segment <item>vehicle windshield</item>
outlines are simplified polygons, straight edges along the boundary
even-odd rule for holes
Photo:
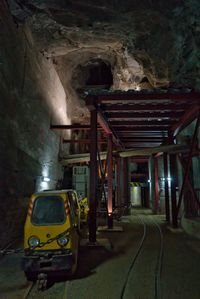
[[[31,220],[31,222],[36,225],[42,225],[63,224],[65,220],[66,216],[64,207],[64,203],[62,198],[58,196],[40,196],[35,199]]]

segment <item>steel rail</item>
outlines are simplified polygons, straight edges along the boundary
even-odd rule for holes
[[[41,290],[37,289],[37,291],[34,296],[32,293],[32,292],[34,288],[37,285],[35,281],[33,282],[29,282],[29,283],[22,298],[23,299],[28,299],[29,297],[34,298],[41,299],[39,298],[43,298],[45,297],[44,295],[44,291],[47,289]],[[67,293],[69,286],[70,281],[67,280],[64,284],[64,288],[59,298],[61,298],[66,299],[67,297]],[[47,293],[47,297],[48,299],[48,295]]]
[[[136,215],[139,219],[143,226],[143,234],[138,246],[137,249],[136,253],[133,259],[126,275],[125,281],[122,288],[120,296],[120,299],[123,299],[124,297],[125,292],[127,284],[129,280],[130,274],[140,253],[144,243],[146,236],[146,224],[143,220],[139,215]]]
[[[35,285],[35,282],[29,282],[29,284],[25,291],[24,295],[23,295],[22,299],[27,299],[31,293],[32,290]]]
[[[159,224],[158,224],[151,216],[146,218],[147,219],[149,218],[154,225],[157,229],[159,233],[160,239],[160,244],[158,256],[156,264],[155,273],[155,288],[154,299],[161,299],[161,276],[162,266],[164,242],[163,241],[163,235],[162,230]],[[136,215],[139,219],[140,221],[143,225],[143,235],[133,259],[127,273],[125,281],[123,285],[120,297],[120,299],[123,299],[125,294],[126,288],[127,285],[129,280],[130,274],[134,266],[136,261],[138,258],[142,248],[143,248],[144,242],[146,238],[147,234],[147,225],[148,223],[144,221],[144,219],[138,215]]]
[[[9,252],[9,248],[13,246],[18,240],[20,240],[21,237],[19,236],[15,238],[13,238],[15,239],[9,242],[2,248],[0,248],[0,252],[6,251],[5,252],[5,254],[1,253],[0,254],[0,261],[7,255],[6,253],[7,249]]]
[[[160,238],[160,248],[157,261],[155,275],[155,299],[161,299],[161,276],[162,268],[163,254],[164,244],[163,239],[163,235],[162,230],[159,224],[150,216],[151,220],[157,228],[159,232]]]

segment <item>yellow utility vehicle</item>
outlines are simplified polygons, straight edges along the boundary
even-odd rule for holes
[[[78,231],[80,227],[80,209],[76,192],[73,190],[59,190],[49,191],[38,192],[32,195],[24,228],[24,251],[25,253],[22,259],[22,267],[28,280],[32,280],[39,276],[42,273],[49,276],[52,274],[64,273],[74,274],[76,270],[77,266],[79,239],[79,235]]]

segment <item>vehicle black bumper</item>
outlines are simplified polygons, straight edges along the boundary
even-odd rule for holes
[[[41,272],[41,271],[46,273],[51,272],[66,271],[70,271],[72,267],[74,261],[73,260],[72,253],[68,253],[66,254],[52,255],[49,257],[33,254],[35,255],[25,255],[22,259],[22,264],[21,262],[22,269],[23,271],[31,273],[37,273]]]

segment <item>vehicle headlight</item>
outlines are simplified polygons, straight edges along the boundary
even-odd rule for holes
[[[58,245],[62,247],[64,247],[66,245],[68,245],[66,244],[70,241],[69,240],[66,236],[64,236],[60,237],[57,241]]]
[[[31,236],[28,240],[28,243],[31,248],[34,248],[38,246],[40,242],[39,238],[35,236]]]

